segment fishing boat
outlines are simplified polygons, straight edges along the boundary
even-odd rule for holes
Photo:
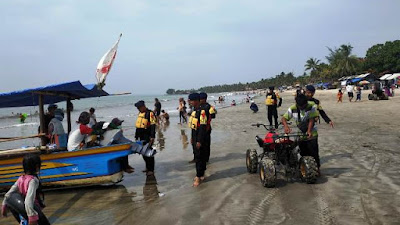
[[[44,187],[56,187],[77,186],[98,184],[115,183],[120,182],[123,177],[122,165],[121,159],[133,153],[130,143],[124,144],[101,146],[80,150],[70,151],[58,149],[51,149],[46,146],[42,134],[27,137],[42,137],[41,146],[17,149],[0,150],[0,189],[3,190],[9,188],[16,181],[23,171],[22,163],[22,159],[24,155],[29,153],[40,154],[42,165],[40,173],[41,180]],[[68,133],[71,133],[71,100],[104,96],[110,95],[95,84],[87,85],[83,85],[78,81],[64,83],[14,92],[0,94],[0,108],[32,106],[39,106],[40,129],[40,133],[43,133],[44,117],[44,105],[62,102],[66,102],[66,109],[68,128]],[[11,140],[17,140],[21,138],[9,138],[5,139],[0,139],[0,142]]]

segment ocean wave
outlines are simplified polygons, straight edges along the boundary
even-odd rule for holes
[[[0,127],[0,129],[6,129],[16,127],[30,126],[34,126],[39,124],[35,122],[33,123],[24,123],[11,125],[2,127]]]

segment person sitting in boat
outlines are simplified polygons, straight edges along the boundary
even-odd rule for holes
[[[54,112],[54,119],[53,117],[48,125],[48,135],[51,144],[56,144],[58,149],[65,149],[67,146],[67,135],[62,124],[62,122],[64,118],[64,114],[62,110],[57,108]]]
[[[44,115],[44,121],[43,132],[44,134],[48,134],[48,126],[50,122],[54,117],[54,111],[59,107],[55,104],[49,104],[48,108],[48,112]],[[45,140],[45,144],[51,143],[49,138],[45,136],[44,138]],[[38,133],[40,133],[40,125],[38,128]]]
[[[121,128],[122,122],[125,120],[120,120],[117,118],[113,118],[113,120],[109,123],[104,123],[102,129],[106,131],[102,134],[101,142],[100,140],[100,145],[103,146],[115,144],[118,144],[129,143],[133,145],[138,145],[129,139],[124,136]],[[122,168],[125,172],[130,173],[134,172],[134,168],[130,166],[128,160],[128,156],[122,158]]]
[[[84,148],[85,146],[84,140],[85,140],[87,136],[93,133],[93,129],[89,127],[88,126],[88,125],[90,121],[90,114],[86,111],[81,113],[77,122],[78,124],[79,122],[79,127],[69,135],[67,147],[68,151],[78,150]]]

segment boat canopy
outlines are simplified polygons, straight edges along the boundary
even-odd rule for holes
[[[70,82],[29,89],[28,89],[6,93],[0,93],[0,108],[12,107],[35,106],[39,105],[39,95],[43,95],[43,104],[50,104],[57,103],[62,101],[77,99],[105,96],[110,95],[103,90],[99,90],[95,84],[82,85],[80,81],[74,81]]]

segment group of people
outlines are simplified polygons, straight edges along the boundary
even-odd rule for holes
[[[305,89],[296,91],[295,98],[295,104],[289,107],[282,117],[281,122],[284,127],[284,131],[287,135],[293,131],[289,126],[287,121],[294,119],[299,130],[307,136],[299,145],[300,151],[300,155],[305,156],[309,155],[315,158],[318,168],[318,173],[320,176],[320,165],[318,141],[317,120],[318,122],[321,115],[322,119],[333,128],[334,124],[323,109],[319,100],[314,98],[314,95],[316,91],[315,87],[311,85],[307,85]],[[281,106],[282,100],[278,93],[274,91],[274,87],[270,87],[266,95],[265,103],[267,107],[268,120],[271,127],[273,126],[273,122],[275,122],[275,128],[279,128],[278,119],[277,108]]]
[[[193,107],[193,111],[191,112],[188,124],[191,129],[191,142],[193,149],[194,159],[190,163],[196,163],[196,175],[194,179],[193,186],[195,187],[199,186],[201,182],[205,180],[205,174],[206,166],[209,161],[210,155],[211,133],[211,121],[215,116],[216,112],[214,107],[210,105],[207,101],[207,94],[203,92],[201,93],[193,93],[188,96],[188,100],[191,107]]]
[[[346,87],[346,90],[349,98],[349,102],[353,102],[352,101],[354,97],[354,91],[356,94],[356,98],[355,102],[357,101],[361,101],[361,93],[362,89],[360,85],[358,85],[354,86],[353,83],[349,82]],[[338,102],[342,102],[342,98],[343,94],[342,94],[341,90],[339,90],[337,95],[338,99],[337,103]]]

